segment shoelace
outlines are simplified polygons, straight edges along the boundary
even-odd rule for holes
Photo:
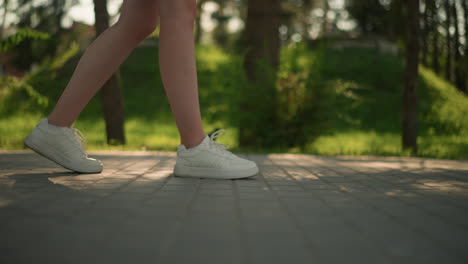
[[[226,131],[225,129],[219,129],[211,134],[210,137],[209,145],[215,150],[228,155],[229,156],[234,156],[231,152],[227,150],[230,147],[226,144],[225,144],[214,141],[217,138],[225,135]]]
[[[72,124],[69,130],[72,136],[80,146],[81,148],[80,147],[81,152],[84,157],[87,157],[87,155],[83,148],[84,148],[85,144],[86,144],[86,140],[84,136],[81,131],[74,127],[74,124]]]
[[[79,143],[81,147],[84,147],[86,143],[86,140],[84,136],[81,131],[76,128],[72,127],[72,129],[74,137]]]

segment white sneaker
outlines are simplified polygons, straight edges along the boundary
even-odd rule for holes
[[[214,139],[225,134],[225,130],[221,129],[215,132],[210,136],[207,135],[204,139],[198,146],[188,149],[182,144],[178,146],[176,162],[174,169],[174,176],[220,179],[233,179],[250,177],[256,175],[259,171],[259,170],[255,162],[241,158],[228,151],[228,146],[224,144],[214,141]],[[218,134],[223,131],[224,133]]]
[[[49,126],[47,118],[42,118],[33,131],[28,135],[24,142],[25,145],[41,155],[70,170],[82,173],[97,173],[101,172],[103,168],[102,163],[98,160],[88,157],[83,148],[86,141],[80,131],[72,126],[70,127],[53,127]]]

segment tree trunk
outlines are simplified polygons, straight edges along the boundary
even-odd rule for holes
[[[54,16],[56,29],[55,34],[58,36],[62,33],[63,29],[61,25],[61,21],[63,17],[65,14],[65,8],[64,8],[66,4],[64,0],[53,0],[52,2],[52,6],[54,6],[54,12],[55,12]]]
[[[451,82],[453,81],[452,74],[453,70],[452,69],[452,56],[453,52],[452,47],[452,40],[450,32],[450,28],[452,19],[452,13],[450,9],[451,9],[450,0],[445,0],[444,3],[444,8],[446,16],[445,24],[446,38],[446,57],[445,72],[445,76],[447,80]]]
[[[467,77],[468,71],[468,5],[467,1],[463,0],[461,1],[462,5],[464,19],[464,23],[465,35],[464,34],[465,40],[465,48],[463,64],[462,70],[463,69],[465,73],[464,76],[464,81],[463,79],[465,89],[464,92],[467,93],[468,91],[467,87],[468,83],[468,75]]]
[[[324,15],[322,23],[322,26],[321,33],[323,37],[327,32],[328,30],[328,20],[327,16],[329,9],[329,5],[328,0],[325,0],[323,1],[324,5]]]
[[[302,28],[301,33],[302,33],[302,37],[304,41],[310,40],[309,32],[310,22],[308,21],[310,17],[310,13],[312,9],[313,4],[312,0],[303,0],[302,13],[300,17],[301,17],[300,23]]]
[[[468,50],[468,1],[462,0],[461,3],[462,3],[462,7],[464,16],[464,20],[465,36],[465,47],[467,52]],[[465,55],[465,56],[468,55],[466,52]]]
[[[217,20],[217,24],[213,31],[212,32],[213,39],[215,43],[222,47],[227,47],[228,40],[227,23],[229,18],[225,15],[226,1],[220,1],[218,2],[219,8],[213,15],[216,19]]]
[[[248,49],[247,50],[244,61],[244,67],[249,83],[248,87],[241,87],[241,93],[242,101],[240,107],[241,116],[239,130],[239,142],[241,146],[262,145],[261,138],[268,137],[271,131],[274,121],[276,99],[275,79],[279,61],[279,55],[280,41],[279,37],[280,13],[280,0],[248,0],[246,24],[244,34],[244,38]],[[267,70],[262,63],[267,61],[270,66]],[[265,122],[266,126],[258,125]],[[258,100],[263,100],[260,104]]]
[[[248,0],[248,13],[246,21],[246,27],[245,31],[248,48],[245,61],[246,71],[250,80],[255,79],[256,71],[256,64],[259,59],[269,59],[274,69],[277,69],[279,62],[279,49],[280,43],[278,30],[280,23],[280,0]]]
[[[124,123],[124,108],[123,99],[120,87],[119,71],[117,70],[103,86],[100,91],[101,101],[103,109],[106,126],[107,143],[116,145],[121,144],[125,144]],[[94,0],[95,22],[96,36],[100,35],[103,32],[109,27],[109,17],[107,9],[107,0]]]
[[[460,33],[458,15],[456,1],[453,1],[452,6],[452,13],[454,28],[455,29],[453,41],[454,57],[454,66],[455,84],[458,89],[463,92],[465,92],[466,91],[465,82],[461,67],[462,65],[460,49]]]
[[[438,11],[438,6],[436,0],[431,0],[431,1],[427,3],[430,3],[431,11],[431,16],[432,44],[432,69],[433,69],[435,73],[440,74],[441,71],[439,57],[440,59],[439,38],[439,33],[438,29],[439,23],[439,19],[437,9]]]
[[[429,14],[430,16],[429,2],[433,0],[425,0],[425,7],[423,12],[422,13],[422,18],[423,16],[422,22],[423,28],[421,36],[421,46],[422,44],[421,51],[421,60],[423,65],[426,66],[428,65],[427,54],[428,56],[428,45],[429,25]]]
[[[6,19],[7,15],[9,12],[9,0],[4,0],[3,3],[3,17],[1,18],[0,27],[0,41],[3,40],[4,32],[6,28]]]
[[[402,128],[403,126],[402,141],[403,149],[410,149],[413,155],[417,155],[417,91],[418,75],[419,53],[419,0],[413,0],[411,1],[406,1],[408,13],[407,20],[408,18],[408,24],[406,44],[407,48],[406,59],[405,82],[403,104],[403,121]]]
[[[195,22],[195,29],[196,27],[195,36],[195,42],[197,45],[200,44],[203,32],[203,30],[201,24],[202,9],[203,5],[206,1],[207,0],[198,0],[197,5],[197,14]]]

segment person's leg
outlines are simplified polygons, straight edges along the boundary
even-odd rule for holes
[[[196,0],[159,0],[160,22],[160,44],[159,51],[160,69],[165,90],[170,103],[172,112],[180,133],[181,143],[177,148],[177,153],[174,171],[174,176],[222,179],[234,179],[250,177],[256,175],[259,171],[256,163],[239,157],[227,150],[227,145],[214,141],[214,139],[223,135],[224,130],[218,130],[209,136],[204,134],[202,123],[199,103],[193,29],[196,12]]]
[[[91,43],[81,58],[68,84],[53,110],[48,117],[49,123],[58,126],[65,126],[69,127],[77,118],[83,109],[97,92],[117,69],[121,63],[125,60],[136,45],[153,32],[157,25],[158,13],[158,0],[124,0],[121,13],[118,21],[101,34],[98,38]]]
[[[202,125],[199,102],[194,43],[193,28],[196,12],[196,0],[159,0],[160,20],[159,61],[161,74],[165,90],[169,100],[174,118],[180,134],[181,143],[188,148],[195,146],[201,143],[205,136]]]

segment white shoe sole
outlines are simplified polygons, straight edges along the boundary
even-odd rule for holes
[[[24,140],[24,145],[32,150],[38,154],[46,158],[63,167],[69,170],[81,173],[88,173],[92,174],[95,173],[99,173],[103,170],[102,169],[98,171],[84,171],[79,169],[75,169],[71,166],[62,162],[59,161],[54,158],[53,155],[47,154],[46,151],[41,151],[41,147],[39,147],[39,145],[34,143],[30,135]]]
[[[257,175],[259,171],[258,167],[252,167],[247,169],[241,170],[237,170],[235,171],[222,169],[212,168],[190,167],[176,164],[174,168],[174,175],[180,177],[193,177],[198,178],[221,179],[235,179],[246,178],[251,177]]]

